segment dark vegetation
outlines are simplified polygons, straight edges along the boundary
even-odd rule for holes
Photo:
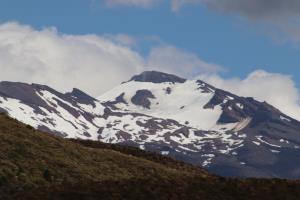
[[[94,141],[88,140],[84,140],[70,139],[71,142],[77,143],[90,148],[103,149],[113,150],[122,153],[136,157],[141,158],[161,164],[167,167],[168,167],[179,170],[187,170],[190,172],[199,173],[203,176],[214,176],[210,174],[205,170],[200,168],[199,167],[184,163],[185,162],[175,160],[169,157],[165,156],[152,152],[144,151],[139,149],[135,147],[128,146],[116,144],[105,143]]]
[[[105,199],[174,199],[229,200],[233,199],[296,200],[300,199],[300,181],[292,181],[273,179],[229,179],[211,175],[205,171],[194,166],[188,165],[157,154],[149,153],[133,148],[88,141],[67,140],[37,131],[4,115],[0,115],[0,199],[21,199],[39,200],[56,199],[71,200],[84,199],[88,200]]]

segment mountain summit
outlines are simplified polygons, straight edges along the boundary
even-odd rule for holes
[[[300,122],[284,114],[274,107],[265,102],[260,102],[252,98],[241,97],[226,91],[219,89],[200,80],[188,80],[169,74],[153,71],[148,71],[136,76],[97,98],[92,97],[77,89],[64,94],[42,85],[4,82],[0,83],[0,109],[15,118],[34,127],[63,137],[96,140],[108,143],[116,143],[129,145],[156,152],[187,162],[201,166],[215,173],[226,176],[259,177],[300,178]]]
[[[146,71],[138,75],[133,76],[130,80],[131,81],[145,82],[160,83],[168,82],[175,83],[183,83],[187,80],[174,75],[161,72],[155,71]]]

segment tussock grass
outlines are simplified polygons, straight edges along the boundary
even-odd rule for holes
[[[287,199],[296,200],[300,199],[300,181],[292,181],[272,179],[244,179],[244,180],[224,178],[213,175],[197,167],[173,160],[173,159],[152,153],[148,153],[135,148],[89,141],[67,140],[38,131],[2,114],[0,118],[0,199],[76,199],[86,199],[90,200],[103,199],[210,199],[214,200],[249,199]]]

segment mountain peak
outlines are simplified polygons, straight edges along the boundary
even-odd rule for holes
[[[95,106],[94,100],[95,101],[97,100],[95,99],[86,93],[76,88],[73,88],[72,92],[66,93],[66,95],[74,97],[76,97],[76,100],[81,103],[88,104],[93,104],[91,105]]]
[[[81,90],[77,88],[73,88],[72,92],[66,94],[74,95],[72,96],[78,97],[82,97],[86,98],[95,99],[93,98],[89,95]]]
[[[167,82],[178,83],[183,83],[187,80],[186,79],[178,77],[178,76],[166,73],[155,71],[146,71],[138,75],[133,76],[130,80],[131,81],[144,82],[161,83]]]

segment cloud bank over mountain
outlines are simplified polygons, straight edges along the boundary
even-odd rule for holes
[[[124,81],[128,80],[131,76],[146,70],[156,70],[176,74],[184,77],[191,78],[201,74],[201,78],[216,86],[244,96],[252,96],[262,101],[267,101],[293,117],[300,119],[300,109],[299,105],[300,97],[299,92],[290,76],[279,74],[270,73],[260,70],[258,70],[250,74],[244,79],[235,78],[231,79],[224,79],[217,73],[225,68],[218,65],[206,62],[197,55],[175,47],[174,46],[165,44],[152,47],[148,55],[144,56],[132,47],[135,39],[125,35],[105,35],[101,36],[93,35],[73,35],[61,34],[54,28],[46,28],[41,30],[37,30],[29,26],[23,25],[16,23],[5,23],[0,26],[0,79],[9,81],[34,82],[48,85],[62,91],[68,91],[75,87],[79,88],[95,96],[99,95]]]
[[[225,79],[217,75],[202,75],[198,77],[212,84],[217,87],[227,90],[239,95],[247,97],[253,97],[261,101],[266,101],[290,116],[300,120],[300,95],[299,91],[294,82],[291,76],[286,75],[277,73],[270,73],[263,70],[256,70],[243,79],[237,78],[233,78]]]
[[[45,28],[41,30],[37,30],[29,26],[23,25],[16,23],[5,23],[0,26],[0,80],[31,82],[46,84],[64,91],[70,90],[74,87],[78,87],[94,95],[98,95],[107,90],[130,78],[133,75],[142,71],[155,68],[164,71],[180,72],[183,76],[191,76],[195,73],[200,73],[215,72],[220,68],[216,65],[207,63],[196,55],[169,45],[164,45],[154,46],[150,51],[149,55],[144,56],[132,47],[135,39],[123,34],[117,35],[73,35],[61,34],[53,27]]]

